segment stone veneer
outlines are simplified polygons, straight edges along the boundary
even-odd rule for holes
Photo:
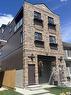
[[[24,9],[23,13],[24,15],[24,23],[23,27],[24,35],[23,50],[23,62],[24,66],[23,64],[24,70],[24,86],[28,85],[28,64],[35,64],[35,74],[36,84],[38,84],[39,83],[38,78],[38,68],[37,55],[42,55],[55,56],[56,58],[56,74],[58,82],[60,83],[61,80],[60,79],[59,70],[59,66],[62,65],[63,65],[63,70],[60,71],[60,72],[62,71],[63,73],[62,72],[64,80],[63,81],[67,80],[66,79],[66,76],[65,71],[66,67],[65,65],[64,58],[61,62],[59,59],[62,55],[63,58],[64,54],[63,48],[60,32],[60,20],[59,16],[50,11],[44,4],[41,4],[33,5],[29,3],[25,2],[24,7],[23,5]],[[44,48],[39,48],[35,47],[34,40],[34,34],[36,31],[42,33],[44,44]],[[34,20],[33,22],[34,16],[34,11],[40,12],[41,13],[41,17],[43,21],[43,27],[44,25],[43,29],[39,28],[38,30],[38,28],[34,26]],[[56,41],[58,45],[58,50],[56,50],[50,49],[49,42],[49,35],[54,35],[56,37]],[[54,22],[56,25],[56,31],[55,31],[52,33],[49,32],[48,27],[48,16],[49,16],[53,18],[54,18]],[[32,62],[30,58],[27,57],[31,55],[32,53],[35,57],[35,58]]]

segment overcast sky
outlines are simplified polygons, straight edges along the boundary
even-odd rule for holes
[[[60,16],[61,28],[62,40],[67,42],[71,42],[71,0],[25,0],[28,1],[34,4],[39,3],[43,3],[47,5],[51,10]],[[1,0],[0,5],[0,27],[2,23],[6,24],[10,21],[11,21],[18,11],[23,4],[24,0]]]

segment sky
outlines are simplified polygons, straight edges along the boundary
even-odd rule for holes
[[[60,21],[61,25],[60,23],[61,27],[60,25],[61,30],[60,33],[61,31],[62,40],[66,42],[70,42],[71,44],[71,0],[25,0],[28,1],[33,4],[42,3],[46,4],[47,7],[55,13],[59,15],[60,17]],[[0,27],[2,24],[6,24],[10,21],[12,21],[12,20],[16,14],[23,4],[24,2],[24,0],[1,0],[0,5]]]

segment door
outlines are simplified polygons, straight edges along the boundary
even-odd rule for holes
[[[28,64],[28,84],[30,85],[34,85],[35,83],[35,64]]]
[[[4,72],[3,70],[1,73],[0,71],[0,86],[1,88],[3,84]]]

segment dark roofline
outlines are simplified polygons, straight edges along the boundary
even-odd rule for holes
[[[21,11],[23,9],[23,5],[16,14],[13,19],[10,23],[11,24],[15,19]],[[5,28],[10,24],[8,23]],[[1,30],[1,26],[0,28]]]
[[[66,48],[71,48],[71,43],[67,42],[63,42],[63,47]]]
[[[23,8],[23,6],[22,6],[17,13],[14,18],[15,19],[19,14],[21,12]]]

